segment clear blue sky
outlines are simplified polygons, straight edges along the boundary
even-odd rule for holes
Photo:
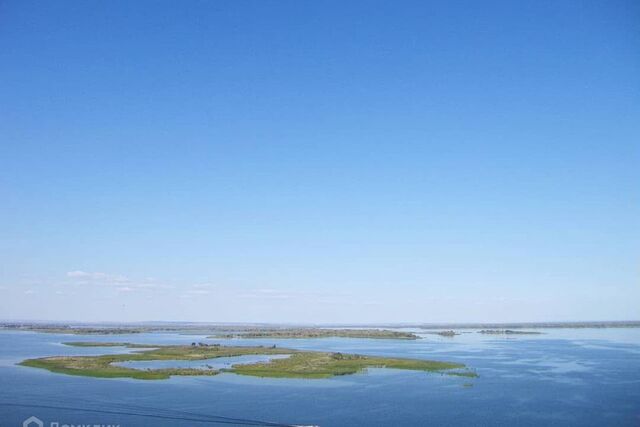
[[[638,319],[640,315],[640,6],[637,1],[405,1],[397,2],[317,1],[83,1],[36,2],[20,0],[0,4],[0,319],[388,322],[504,321]]]

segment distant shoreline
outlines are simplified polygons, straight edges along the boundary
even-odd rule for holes
[[[81,322],[47,322],[43,321],[31,322],[8,322],[0,322],[0,330],[17,330],[49,333],[101,335],[106,334],[130,334],[160,332],[201,335],[216,335],[221,332],[238,337],[255,337],[250,335],[257,330],[262,330],[261,336],[265,338],[279,335],[283,338],[289,338],[288,333],[294,328],[294,324],[218,323],[172,322],[131,322],[115,323],[105,322],[101,323]],[[591,322],[533,322],[511,323],[457,323],[435,324],[431,323],[351,325],[347,324],[333,325],[295,325],[298,337],[303,337],[309,333],[313,335],[336,336],[328,331],[344,329],[356,338],[358,330],[362,330],[363,334],[375,338],[416,339],[412,336],[397,336],[398,333],[390,330],[402,328],[430,331],[435,330],[462,330],[467,329],[490,330],[555,329],[573,329],[640,328],[640,321],[593,321]]]
[[[445,328],[464,329],[549,329],[568,328],[572,329],[581,328],[636,328],[640,327],[640,321],[597,321],[595,322],[536,322],[514,323],[462,323],[440,324],[431,324],[415,325],[416,328],[425,329],[441,329]]]

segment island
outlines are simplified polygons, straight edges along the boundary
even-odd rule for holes
[[[104,378],[129,378],[145,380],[167,379],[172,376],[191,376],[214,375],[224,372],[260,377],[317,379],[358,373],[369,368],[387,368],[434,372],[457,376],[476,377],[476,373],[459,363],[414,359],[380,357],[332,352],[305,351],[267,346],[225,346],[217,344],[192,343],[191,345],[160,345],[119,343],[73,342],[65,345],[80,347],[122,347],[133,351],[129,353],[88,356],[58,356],[28,359],[19,364],[23,366],[45,369],[55,373]],[[134,361],[193,360],[203,360],[244,355],[287,355],[288,357],[275,359],[265,362],[233,365],[229,368],[223,369],[167,368],[157,369],[135,369],[117,365],[117,363]]]
[[[339,329],[317,328],[256,328],[233,333],[224,333],[211,336],[207,338],[268,338],[291,339],[314,338],[326,338],[330,337],[349,338],[388,339],[415,340],[421,338],[414,333],[384,329]]]
[[[542,334],[542,332],[532,331],[511,330],[509,329],[493,329],[489,330],[481,330],[477,332],[481,334],[502,335],[535,335]]]
[[[425,332],[427,334],[440,335],[438,336],[448,337],[450,338],[461,334],[452,330],[443,330],[445,331]]]

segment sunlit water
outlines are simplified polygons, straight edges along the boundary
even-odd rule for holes
[[[548,329],[541,335],[502,336],[482,335],[473,331],[451,338],[425,334],[423,339],[414,341],[348,339],[256,340],[217,340],[172,334],[140,334],[120,336],[79,336],[0,331],[0,402],[111,410],[132,405],[295,424],[314,424],[322,426],[483,426],[640,426],[640,329]],[[374,369],[362,374],[319,380],[269,379],[224,374],[208,377],[176,377],[166,380],[104,379],[68,376],[14,365],[26,358],[59,355],[90,355],[132,351],[121,347],[86,348],[63,346],[61,342],[90,340],[164,344],[189,344],[193,341],[239,345],[276,345],[283,347],[462,362],[477,371],[479,378],[472,379],[420,372]],[[0,406],[0,426],[21,426],[23,420],[33,414],[49,424],[118,424],[122,427],[208,425],[200,423],[84,411]]]

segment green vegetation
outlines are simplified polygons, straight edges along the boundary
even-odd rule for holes
[[[457,335],[460,335],[460,333],[456,332],[453,330],[442,330],[444,331],[425,332],[425,334],[430,334],[437,335],[445,337],[453,337]]]
[[[123,343],[106,343],[74,342],[68,344],[77,347],[108,347],[121,346],[133,349],[145,348],[149,350],[123,354],[92,356],[59,356],[25,360],[20,365],[46,369],[53,372],[74,375],[111,378],[126,377],[140,379],[166,379],[173,375],[215,375],[219,371],[185,368],[140,370],[118,366],[113,363],[129,361],[178,360],[201,360],[219,357],[225,357],[260,354],[292,354],[294,350],[282,350],[271,347],[225,347],[217,345],[197,345],[193,344],[189,346],[157,346]]]
[[[243,331],[236,333],[231,333],[215,335],[208,338],[273,338],[286,339],[309,338],[323,338],[330,337],[353,338],[392,339],[400,339],[411,340],[420,339],[417,335],[408,332],[380,329],[335,329],[313,328],[288,328],[284,329],[270,328],[257,328]]]
[[[216,375],[218,372],[214,370],[208,370],[181,368],[177,369],[137,370],[112,365],[109,363],[121,361],[116,358],[112,360],[107,360],[101,356],[93,358],[85,357],[57,357],[26,360],[19,365],[31,367],[46,369],[52,372],[73,375],[106,378],[129,378],[150,380],[155,379],[166,379],[173,375],[180,375],[184,376],[193,375]]]
[[[142,344],[123,343],[113,342],[67,342],[63,344],[68,346],[79,347],[116,347],[139,348],[157,348],[157,346]]]
[[[448,372],[447,374],[449,375],[463,377],[467,377],[474,378],[478,376],[474,371],[470,370],[464,370],[462,371],[456,371]]]
[[[388,358],[336,353],[310,352],[299,352],[286,359],[276,359],[269,363],[233,366],[233,373],[263,377],[308,378],[328,378],[333,376],[354,374],[368,368],[374,367],[413,370],[433,372],[465,368],[464,365],[452,363],[411,359]],[[457,372],[448,372],[452,374],[457,374]]]
[[[250,355],[266,355],[287,354],[289,358],[280,359],[250,364],[238,364],[222,371],[252,376],[282,378],[326,378],[338,375],[353,374],[374,367],[415,370],[473,377],[477,376],[474,372],[466,370],[463,364],[423,360],[377,357],[349,354],[307,351],[260,346],[248,347],[212,345],[194,343],[189,346],[157,346],[123,343],[97,343],[75,342],[68,345],[79,347],[105,347],[122,346],[134,349],[148,349],[143,351],[123,354],[92,356],[59,356],[25,360],[20,365],[45,369],[53,372],[74,375],[109,378],[165,379],[173,375],[215,375],[221,371],[210,369],[176,368],[139,370],[115,365],[115,363],[129,361],[176,360],[202,360],[211,358]]]

